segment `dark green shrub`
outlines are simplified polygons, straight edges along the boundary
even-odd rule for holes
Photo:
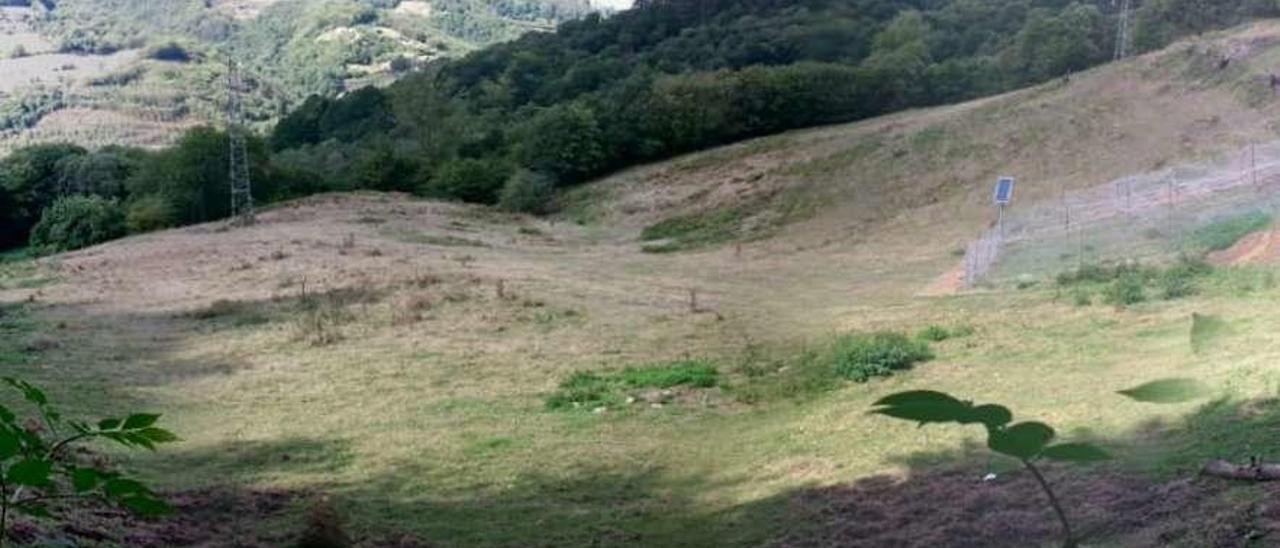
[[[511,165],[504,160],[497,158],[461,158],[447,162],[434,172],[433,177],[420,189],[423,194],[430,197],[461,200],[466,202],[492,204],[497,202],[500,191],[513,171]]]
[[[1146,301],[1144,281],[1142,277],[1134,273],[1128,273],[1116,279],[1104,289],[1103,294],[1104,302],[1116,306],[1127,306]]]
[[[1093,296],[1091,292],[1083,288],[1077,288],[1072,291],[1072,300],[1075,306],[1080,307],[1084,307],[1091,306],[1093,302]]]
[[[131,233],[141,233],[175,226],[178,222],[178,214],[176,208],[164,196],[157,194],[150,194],[136,199],[129,205],[126,215],[126,228]]]
[[[541,214],[546,213],[554,192],[554,182],[550,177],[531,171],[522,169],[517,171],[505,182],[499,196],[499,205],[505,210],[518,213]]]
[[[908,369],[916,363],[932,359],[934,355],[927,343],[911,339],[904,334],[891,332],[879,332],[870,334],[853,334],[842,336],[836,340],[831,349],[831,357],[835,370],[841,377],[858,382],[864,382],[878,376],[888,376],[898,370]]]
[[[146,56],[154,60],[184,63],[190,61],[192,58],[189,52],[181,45],[175,42],[169,42],[164,44],[153,47],[146,52]]]
[[[45,210],[39,223],[33,228],[30,242],[31,246],[44,252],[52,253],[83,248],[123,236],[126,232],[124,212],[117,202],[96,196],[70,196],[58,200]]]

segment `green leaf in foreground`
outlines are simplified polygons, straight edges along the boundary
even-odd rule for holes
[[[37,459],[27,459],[18,462],[8,469],[7,476],[8,482],[14,485],[37,487],[42,487],[51,483],[50,476],[52,471],[53,463],[49,461]]]
[[[996,452],[1021,459],[1028,460],[1037,456],[1045,448],[1055,435],[1054,430],[1046,424],[1038,422],[1026,422],[1016,424],[1005,429],[991,432],[988,439],[988,447]]]
[[[1176,378],[1153,381],[1130,389],[1119,391],[1119,393],[1139,402],[1163,404],[1183,403],[1203,397],[1209,391],[1206,385],[1194,379],[1180,379]]]
[[[121,502],[124,506],[135,513],[145,517],[155,517],[165,515],[172,512],[172,508],[166,503],[160,500],[150,496],[133,496],[121,499]]]
[[[1013,417],[1012,413],[1008,408],[1001,405],[991,404],[987,404],[976,407],[969,411],[969,418],[961,422],[970,423],[977,423],[985,425],[989,429],[998,429],[1008,424],[1013,421]]]
[[[125,421],[122,427],[125,430],[137,429],[149,427],[156,423],[161,416],[157,414],[148,414],[142,413],[129,416]]]

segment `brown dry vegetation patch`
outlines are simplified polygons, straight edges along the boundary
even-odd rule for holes
[[[984,481],[984,470],[968,468],[911,473],[907,478],[884,475],[863,479],[854,483],[804,491],[793,498],[790,523],[803,524],[773,544],[779,547],[909,547],[932,548],[1049,546],[1061,540],[1061,529],[1032,476],[1021,472],[1003,474],[991,481]],[[1055,470],[1047,473],[1076,527],[1088,539],[1105,538],[1125,547],[1188,546],[1244,546],[1260,540],[1267,546],[1280,541],[1280,507],[1272,502],[1280,492],[1280,487],[1267,485],[1259,502],[1249,504],[1228,500],[1226,483],[1216,480],[1178,480],[1160,483],[1133,474],[1102,470]]]

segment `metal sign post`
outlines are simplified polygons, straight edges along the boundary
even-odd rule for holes
[[[1015,183],[1015,179],[1011,177],[999,177],[996,184],[994,198],[994,202],[998,209],[998,226],[1002,238],[1004,234],[1004,215],[1005,209],[1011,202]]]

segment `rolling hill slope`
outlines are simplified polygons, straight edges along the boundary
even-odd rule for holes
[[[1196,295],[1123,307],[1075,305],[1049,284],[926,299],[915,295],[961,260],[955,252],[993,221],[989,187],[998,173],[1020,176],[1018,203],[1036,203],[1132,174],[1235,152],[1249,142],[1275,140],[1277,105],[1268,77],[1280,55],[1280,22],[1265,22],[1174,44],[1168,49],[1027,89],[970,103],[773,136],[628,170],[561,195],[561,214],[541,219],[390,194],[325,195],[278,206],[248,229],[203,225],[142,235],[47,259],[4,265],[1,356],[15,356],[12,372],[42,383],[75,414],[143,407],[158,409],[185,441],[166,451],[125,460],[163,488],[187,496],[216,485],[230,501],[257,495],[290,504],[199,506],[242,538],[277,544],[302,529],[308,500],[331,495],[354,537],[370,545],[402,545],[417,539],[444,546],[609,545],[659,546],[1020,546],[1053,542],[1053,521],[1027,478],[982,452],[976,432],[915,427],[866,414],[871,401],[898,390],[930,388],[1009,405],[1019,416],[1050,421],[1063,437],[1097,440],[1118,456],[1115,463],[1082,470],[1055,466],[1050,473],[1097,544],[1121,546],[1216,545],[1280,532],[1266,501],[1273,489],[1186,481],[1204,459],[1280,455],[1271,431],[1280,421],[1276,399],[1280,290],[1270,267],[1224,268],[1202,279]],[[913,333],[931,324],[970,334],[933,344],[938,358],[866,385],[807,376],[841,333],[889,330]],[[713,364],[720,373],[715,387],[633,391],[577,408],[555,408],[549,399],[584,371],[603,376],[691,360]],[[1121,400],[1114,391],[1166,376],[1193,376],[1213,383],[1219,399],[1205,406],[1149,407]],[[1228,327],[1212,337],[1189,342],[1193,314],[1214,316]],[[229,530],[193,528],[191,537],[211,543]]]

